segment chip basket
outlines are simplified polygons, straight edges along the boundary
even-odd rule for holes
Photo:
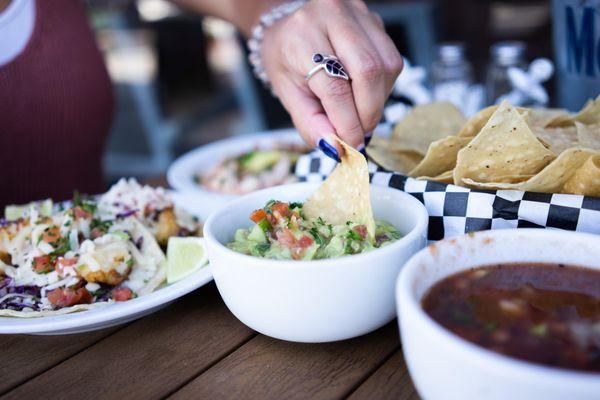
[[[435,241],[481,230],[521,228],[553,228],[600,234],[600,198],[577,195],[539,193],[510,190],[488,190],[470,189],[450,184],[415,179],[397,173],[386,171],[369,160],[369,169],[372,184],[391,187],[411,194],[424,204],[429,214],[429,222],[428,241]],[[296,165],[295,173],[300,181],[317,182],[324,180],[335,167],[335,162],[316,150],[300,158]]]

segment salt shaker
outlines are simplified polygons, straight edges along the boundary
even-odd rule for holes
[[[456,105],[461,109],[473,80],[473,74],[471,65],[466,58],[465,47],[461,42],[448,42],[438,45],[437,50],[437,60],[432,64],[431,71],[431,85],[433,92],[435,101],[448,101]]]
[[[486,75],[486,97],[488,105],[495,104],[499,98],[505,96],[513,90],[510,80],[508,72],[510,68],[526,69],[525,56],[525,52],[526,48],[524,43],[516,41],[497,42],[492,46],[490,51],[491,55],[491,61],[488,67]]]

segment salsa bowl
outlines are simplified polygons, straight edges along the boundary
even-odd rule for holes
[[[217,287],[227,306],[237,318],[256,331],[280,339],[299,342],[325,342],[341,340],[361,335],[377,329],[392,320],[395,316],[394,283],[401,268],[410,257],[425,246],[428,221],[428,215],[423,205],[415,198],[403,192],[385,187],[371,186],[371,200],[375,218],[391,223],[401,232],[402,238],[381,248],[359,254],[330,259],[306,261],[273,260],[245,255],[229,249],[225,245],[233,240],[236,229],[250,227],[249,214],[272,199],[289,202],[306,200],[319,187],[320,183],[300,183],[266,189],[239,198],[213,214],[205,224],[204,233],[208,253]]]
[[[500,264],[523,263],[540,263],[574,265],[596,270],[600,270],[600,236],[555,230],[529,229],[482,231],[481,232],[439,242],[417,253],[404,267],[398,279],[396,290],[400,331],[403,349],[409,372],[420,395],[426,400],[471,399],[481,398],[490,399],[598,399],[600,392],[600,374],[552,367],[510,357],[484,348],[465,340],[448,330],[428,315],[423,308],[422,301],[432,287],[445,278],[476,267]]]

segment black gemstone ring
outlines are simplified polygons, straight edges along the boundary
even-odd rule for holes
[[[304,79],[308,80],[318,72],[323,70],[330,76],[336,78],[340,78],[346,80],[350,79],[344,67],[337,57],[332,55],[323,55],[319,53],[315,53],[312,57],[312,61],[316,64],[307,74]]]

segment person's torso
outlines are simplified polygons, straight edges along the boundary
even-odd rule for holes
[[[0,66],[0,188],[0,204],[29,201],[50,196],[66,199],[74,189],[86,192],[94,192],[102,189],[101,159],[107,134],[111,123],[113,107],[113,94],[108,75],[88,24],[85,12],[78,0],[35,0],[35,21],[28,41],[18,54],[5,64]]]

